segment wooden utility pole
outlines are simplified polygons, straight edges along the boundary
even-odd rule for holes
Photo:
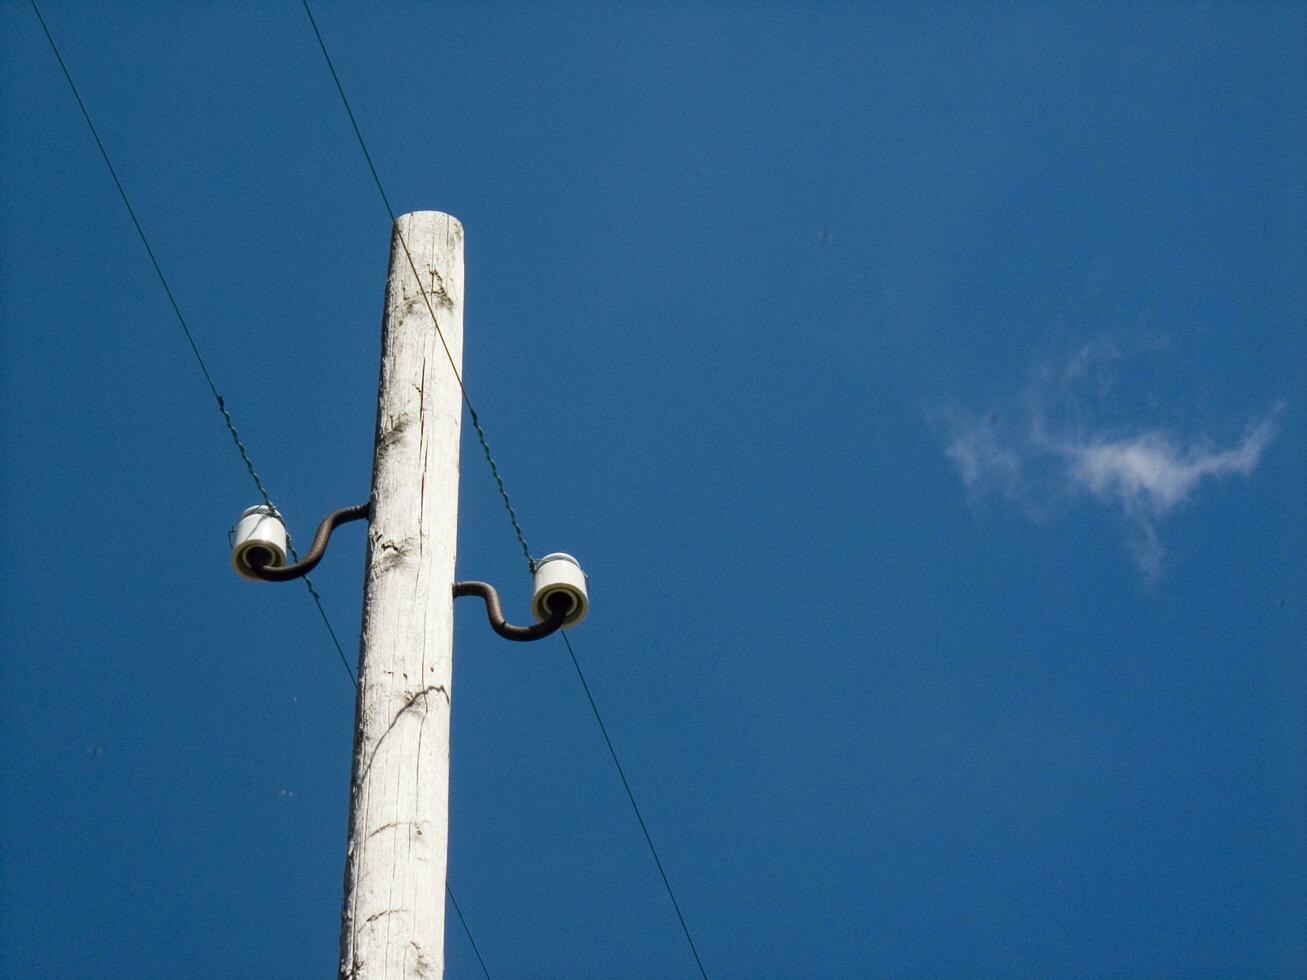
[[[442,976],[447,845],[450,702],[452,671],[452,587],[455,562],[461,391],[450,361],[461,369],[464,271],[462,226],[455,218],[437,211],[401,215],[393,230],[385,304],[363,616],[341,939],[341,980],[394,980]],[[421,291],[425,291],[439,326],[439,336]]]

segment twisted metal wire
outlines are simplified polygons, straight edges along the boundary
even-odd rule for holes
[[[34,12],[121,198],[166,295],[187,342],[222,415],[224,423],[263,502],[276,516],[280,515],[258,473],[243,442],[181,310],[179,304],[150,243],[65,61],[35,0],[29,0]],[[305,585],[316,606],[351,682],[357,686],[353,671],[323,607],[320,595],[306,576]],[[294,556],[298,559],[288,533],[288,546]]]

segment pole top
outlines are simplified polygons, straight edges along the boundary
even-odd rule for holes
[[[396,219],[396,223],[433,223],[443,220],[450,222],[462,229],[462,223],[458,218],[448,213],[436,210],[418,210],[400,214]]]

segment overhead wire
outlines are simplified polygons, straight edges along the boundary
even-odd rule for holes
[[[29,1],[80,110],[166,295],[187,342],[201,371],[245,467],[264,504],[280,517],[281,516],[254,466],[246,446],[240,436],[229,411],[159,262],[69,69],[35,0]],[[304,577],[306,588],[317,608],[345,670],[353,684],[357,682],[338,638],[322,604],[320,595],[309,579]],[[298,556],[288,534],[288,545],[297,562]]]
[[[324,40],[307,1],[302,0],[303,6],[370,171],[419,289],[453,373],[479,442],[520,547],[531,571],[535,571],[537,562],[531,553],[497,464],[492,454],[478,415],[470,399],[461,374],[441,330],[428,293],[421,283],[421,279],[403,233],[397,226],[397,216],[383,185]]]
[[[277,516],[281,516],[253,465],[247,449],[238,432],[206,362],[202,355],[152,247],[64,59],[35,0],[30,0],[34,12],[96,144],[185,336],[247,470],[262,500]],[[308,577],[304,576],[305,585],[325,626],[353,687],[357,689],[358,683],[345,655],[342,646],[322,603],[320,595]],[[483,957],[451,888],[446,882],[446,892],[487,980],[491,977]],[[288,533],[288,546],[296,563],[300,559]]]
[[[446,893],[464,930],[486,980],[491,980],[491,976],[477,944],[472,934],[462,911],[448,883],[446,883]]]
[[[629,801],[653,858],[701,976],[707,980],[707,975],[680,907],[627,778],[575,653],[566,630],[559,630],[561,636],[613,761]]]
[[[514,532],[525,557],[530,571],[535,572],[537,561],[531,554],[516,514],[459,370],[445,341],[432,305],[402,233],[397,226],[397,216],[386,192],[324,39],[307,0],[301,0],[304,9],[373,179],[411,269],[453,372]],[[653,858],[701,977],[707,980],[707,974],[682,911],[589,686],[566,631],[559,630],[562,638]]]

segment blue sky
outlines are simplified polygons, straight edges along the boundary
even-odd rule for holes
[[[395,209],[450,211],[467,229],[466,379],[534,551],[572,551],[590,571],[593,611],[573,640],[711,977],[1295,977],[1307,973],[1307,652],[1303,412],[1307,294],[1307,13],[1301,5],[344,4],[322,1],[315,11]],[[354,692],[303,589],[253,586],[230,573],[225,531],[256,496],[28,3],[0,4],[0,285],[5,576],[0,674],[0,966],[6,976],[325,976],[335,968]],[[298,3],[85,4],[41,5],[257,467],[295,533],[368,494],[388,220]],[[695,976],[694,964],[562,644],[509,646],[457,608],[449,877],[493,977]],[[488,471],[464,438],[459,576],[496,581],[520,620],[530,587]],[[343,528],[314,580],[352,659],[359,618],[363,534]],[[447,975],[480,976],[470,945],[449,917]]]

